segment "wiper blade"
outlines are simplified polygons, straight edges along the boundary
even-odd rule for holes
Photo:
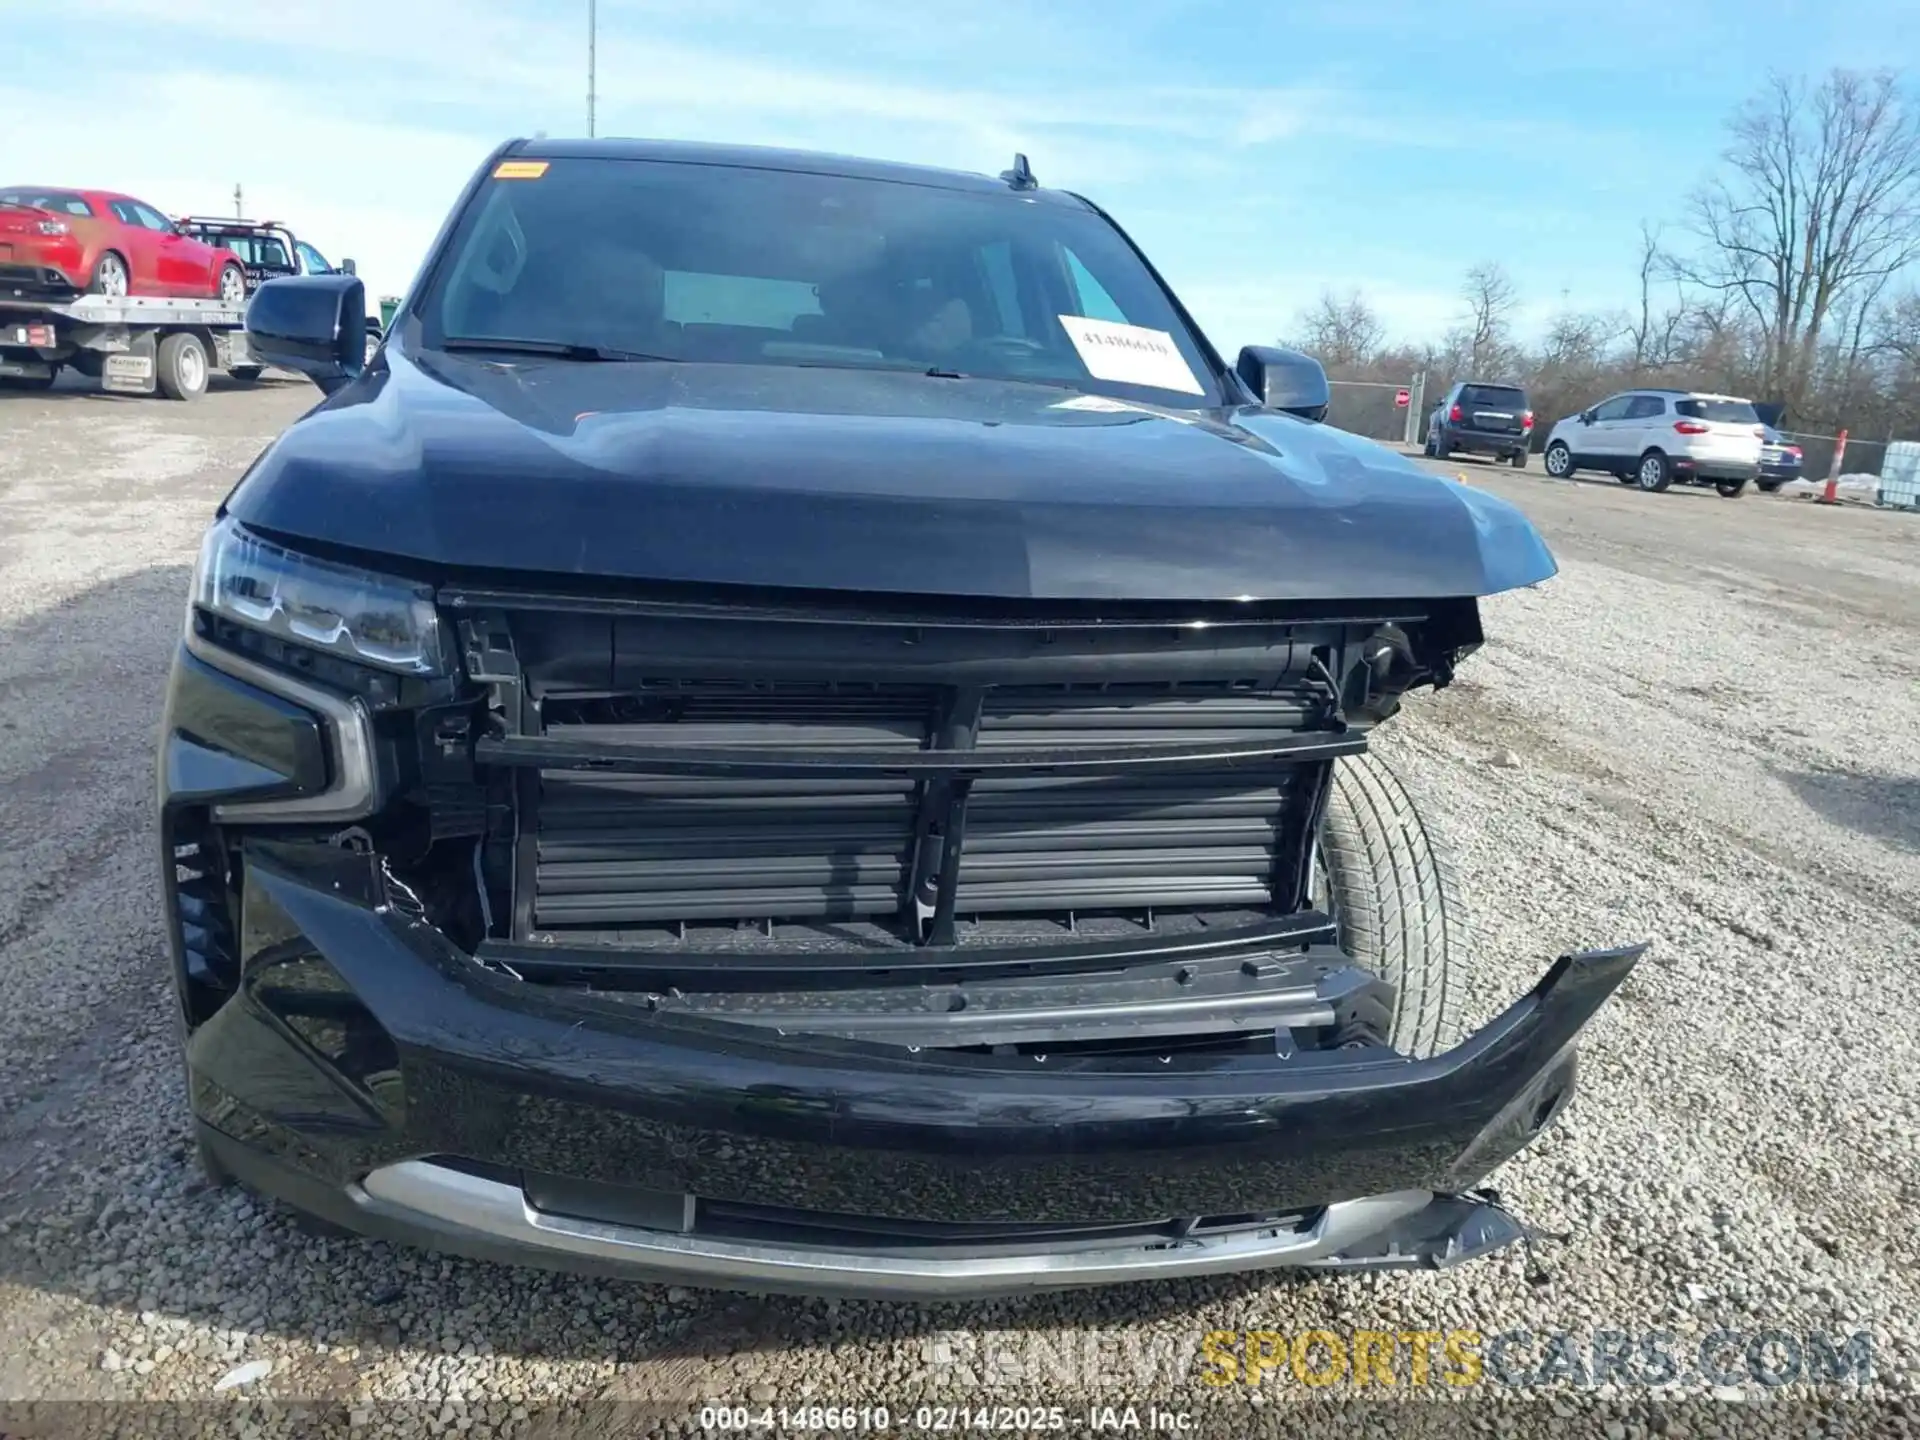
[[[525,354],[588,362],[670,362],[670,357],[583,343],[500,337],[450,337],[441,341],[439,348],[447,351]]]

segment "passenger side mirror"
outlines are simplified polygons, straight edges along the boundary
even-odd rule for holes
[[[1299,351],[1277,347],[1247,346],[1242,349],[1235,368],[1237,373],[1264,406],[1315,421],[1324,420],[1330,401],[1330,390],[1324,369],[1318,361]]]
[[[1591,408],[1580,413],[1579,418],[1582,423],[1590,425],[1595,421],[1595,411]]]
[[[348,275],[356,275],[357,271],[356,262],[351,258],[346,258],[341,261],[339,268],[340,273]]]
[[[329,395],[360,375],[365,365],[366,309],[363,283],[352,275],[328,274],[277,278],[263,283],[255,292],[245,313],[248,346],[259,361],[306,375]]]

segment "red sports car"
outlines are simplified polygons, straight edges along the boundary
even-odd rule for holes
[[[0,287],[127,296],[222,298],[238,305],[246,298],[244,267],[235,254],[184,235],[158,210],[132,197],[113,192],[30,186],[0,187]]]

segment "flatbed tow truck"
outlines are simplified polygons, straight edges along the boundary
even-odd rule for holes
[[[100,380],[104,390],[192,401],[205,392],[211,371],[218,369],[245,383],[257,379],[264,368],[248,349],[244,329],[244,308],[215,299],[183,299],[94,295],[48,298],[17,290],[0,291],[0,389],[47,389],[64,366]]]

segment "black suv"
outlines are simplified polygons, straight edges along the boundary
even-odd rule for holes
[[[1634,964],[1637,948],[1575,954],[1455,1049],[1452,1004],[1472,963],[1445,859],[1368,737],[1412,689],[1445,684],[1481,639],[1477,597],[1546,579],[1555,563],[1518,511],[1320,422],[1326,378],[1298,355],[1251,348],[1228,368],[1122,231],[1086,200],[1038,187],[1023,161],[999,179],[785,152],[619,141],[511,143],[474,176],[371,365],[364,361],[362,286],[343,274],[270,280],[251,302],[249,343],[328,392],[251,465],[207,531],[168,695],[159,766],[165,893],[191,1101],[204,1166],[352,1230],[484,1256],[733,1287],[938,1297],[1269,1267],[1443,1264],[1487,1252],[1520,1232],[1475,1186],[1557,1114],[1573,1083],[1573,1038]]]
[[[1453,385],[1430,414],[1424,450],[1429,457],[1445,458],[1457,452],[1492,455],[1508,461],[1514,468],[1525,468],[1532,437],[1534,416],[1525,390],[1517,386],[1466,381]]]

